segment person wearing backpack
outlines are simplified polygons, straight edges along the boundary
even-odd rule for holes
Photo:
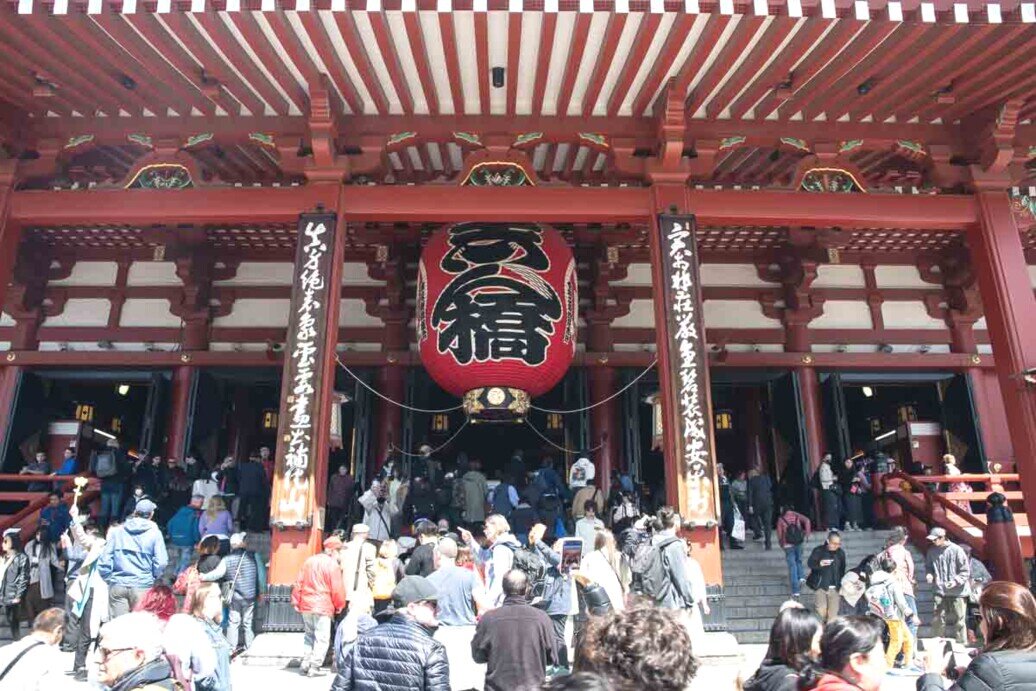
[[[505,475],[501,479],[498,485],[492,490],[492,494],[489,502],[492,507],[493,512],[507,518],[509,518],[519,503],[519,496],[510,476]]]
[[[662,609],[687,610],[696,605],[688,569],[686,545],[675,533],[680,525],[680,517],[673,507],[665,506],[658,511],[653,523],[654,533],[649,544],[643,544],[637,549],[632,566],[634,585],[634,591],[652,600]]]
[[[463,528],[459,530],[463,541],[471,550],[477,564],[484,567],[489,606],[498,607],[504,599],[503,588],[503,576],[514,567],[516,551],[524,548],[511,533],[510,525],[504,515],[494,514],[487,517],[484,524],[484,534],[489,546],[483,549],[469,531]]]
[[[801,586],[805,581],[806,574],[802,564],[802,546],[810,536],[812,527],[809,519],[804,515],[794,511],[790,506],[783,506],[777,521],[776,528],[778,543],[785,552],[789,574],[789,581],[793,598],[798,598],[801,593]]]
[[[119,520],[122,507],[123,493],[124,487],[127,477],[126,461],[119,447],[117,439],[110,439],[105,448],[98,452],[92,457],[90,465],[90,472],[101,480],[101,505],[98,517],[98,523],[102,530],[106,530],[111,522]]]
[[[907,622],[916,618],[917,614],[910,607],[898,582],[893,576],[896,566],[895,562],[884,554],[877,559],[877,568],[871,576],[870,583],[865,592],[865,597],[870,613],[880,617],[888,627],[889,639],[886,651],[886,662],[890,668],[894,667],[896,659],[902,651],[906,668],[913,668],[914,641],[909,631]]]
[[[196,546],[200,540],[199,521],[202,511],[203,498],[199,495],[192,498],[189,504],[181,507],[167,523],[166,532],[169,539],[179,554],[176,561],[175,574],[178,575],[188,568]]]

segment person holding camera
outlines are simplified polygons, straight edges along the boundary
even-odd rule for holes
[[[394,517],[400,512],[396,503],[390,495],[389,484],[382,480],[375,480],[370,488],[360,497],[359,502],[365,511],[363,523],[370,528],[369,539],[379,543],[393,537],[391,528]]]
[[[956,680],[949,691],[1023,691],[1036,688],[1036,598],[1023,586],[1008,581],[994,581],[983,590],[979,600],[980,610],[980,626],[986,642],[980,654],[962,671],[954,668],[952,651],[938,647],[928,651],[925,661],[925,674],[917,680],[917,691],[944,691],[943,676]]]

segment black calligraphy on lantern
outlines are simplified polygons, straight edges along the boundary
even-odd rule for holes
[[[563,304],[558,292],[540,275],[550,269],[550,260],[542,248],[542,232],[534,227],[486,226],[467,226],[450,230],[449,247],[439,264],[443,271],[455,275],[436,300],[429,323],[437,333],[437,348],[440,353],[450,353],[459,364],[492,360],[516,359],[530,365],[543,364],[556,324],[562,318]]]

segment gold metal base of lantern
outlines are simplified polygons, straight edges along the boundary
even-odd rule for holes
[[[463,398],[463,407],[471,423],[475,424],[485,422],[520,424],[524,422],[530,408],[531,400],[527,392],[521,389],[506,387],[483,387],[467,391]]]

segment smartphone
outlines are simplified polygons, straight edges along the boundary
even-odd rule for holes
[[[561,563],[559,569],[562,573],[568,573],[573,570],[578,568],[581,560],[583,541],[580,537],[568,537],[562,539],[560,552],[561,556]]]
[[[958,669],[954,652],[953,641],[947,640],[944,645],[943,652],[944,657],[949,656],[949,663],[945,671],[945,676],[952,681],[956,681],[960,675]]]

